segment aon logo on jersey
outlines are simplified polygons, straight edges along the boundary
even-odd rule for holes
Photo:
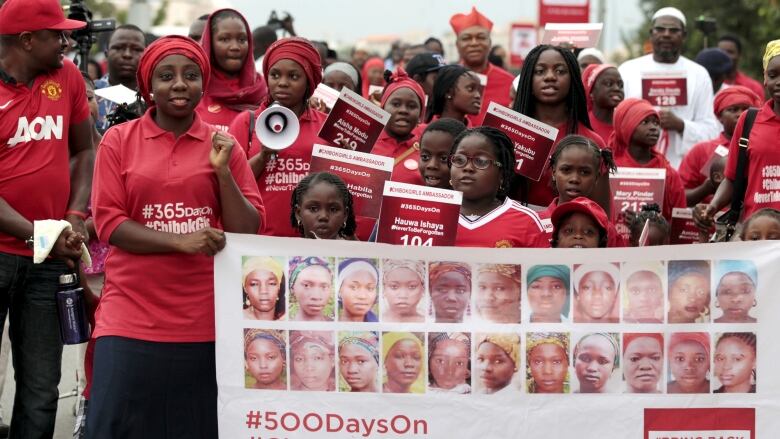
[[[48,115],[44,117],[36,117],[30,121],[25,117],[19,118],[16,132],[14,136],[8,140],[8,146],[13,147],[21,143],[29,142],[32,140],[51,140],[53,138],[58,139],[62,139],[63,131],[63,117],[60,115],[55,117]]]

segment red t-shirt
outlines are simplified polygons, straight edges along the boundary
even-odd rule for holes
[[[495,102],[506,107],[511,108],[512,104],[510,97],[510,93],[513,81],[515,77],[507,71],[488,62],[488,68],[482,74],[487,75],[487,83],[484,88],[482,94],[482,102],[480,112],[477,116],[466,115],[470,122],[470,126],[481,126],[490,102]]]
[[[624,237],[617,231],[614,225],[611,221],[608,221],[607,228],[607,248],[622,247],[629,247],[628,243]],[[546,209],[541,211],[537,212],[543,222],[550,221],[552,214],[558,203],[558,198],[556,197]],[[549,235],[548,239],[552,240],[553,226],[550,222],[549,226],[546,223],[546,230]]]
[[[400,142],[383,130],[372,148],[371,153],[396,159],[411,149],[413,151],[400,160],[396,162],[392,172],[391,180],[393,181],[419,185],[425,185],[419,170],[419,158],[420,144],[419,142],[422,131],[415,129],[412,133],[412,137],[407,140]]]
[[[201,100],[199,104],[196,108],[196,111],[204,122],[214,126],[224,132],[227,132],[230,126],[242,112],[242,111],[231,109],[213,100],[207,92]]]
[[[208,227],[221,228],[221,212],[218,181],[209,159],[211,134],[217,129],[202,122],[197,114],[190,129],[176,139],[171,132],[163,130],[153,121],[151,109],[141,118],[113,127],[106,132],[99,149],[95,169],[92,203],[96,228],[100,239],[107,242],[118,226],[129,219],[157,231],[186,234]],[[214,299],[213,258],[203,255],[190,255],[178,253],[136,254],[111,246],[106,262],[106,280],[96,316],[97,322],[93,337],[114,335],[159,342],[198,342],[214,340]],[[233,148],[230,167],[237,186],[263,218],[264,208],[248,163],[240,148]]]
[[[723,132],[717,138],[695,144],[684,157],[679,168],[679,173],[685,189],[693,189],[699,186],[709,178],[709,175],[704,175],[701,171],[714,154],[717,147],[722,145],[728,147],[730,141]]]
[[[763,100],[766,96],[765,89],[762,83],[746,75],[740,71],[737,71],[734,81],[724,81],[725,84],[730,85],[739,85],[747,87]]]
[[[68,205],[70,192],[70,166],[69,135],[70,127],[86,120],[89,115],[84,81],[77,67],[70,61],[66,59],[62,68],[52,70],[35,78],[31,88],[17,83],[4,73],[0,72],[0,165],[0,197],[22,216],[30,221],[63,218]],[[24,241],[0,232],[0,252],[18,255],[32,256],[32,251],[27,248]]]
[[[647,168],[666,169],[662,214],[667,221],[671,223],[671,216],[673,208],[678,207],[683,208],[687,206],[685,192],[682,182],[678,173],[671,165],[665,156],[652,149],[653,158],[648,162],[643,164],[638,162],[626,151],[621,154],[615,154],[615,161],[618,167]]]
[[[552,173],[547,163],[545,163],[544,171],[539,181],[530,181],[528,198],[527,202],[534,205],[543,206],[548,205],[555,197],[554,191],[551,183]],[[577,127],[576,134],[589,138],[595,142],[599,147],[604,148],[606,145],[602,137],[581,123],[578,123]],[[566,125],[565,123],[557,127],[559,131],[554,145],[557,145],[562,139],[568,135],[566,132]]]
[[[749,136],[748,159],[748,181],[742,214],[742,218],[747,218],[754,212],[762,208],[771,208],[780,209],[780,148],[777,143],[780,138],[780,118],[775,114],[772,100],[768,100],[761,108],[755,120]],[[731,139],[725,173],[726,177],[733,181],[736,177],[739,135],[734,135]],[[735,133],[741,133],[747,112],[743,112],[735,128]]]
[[[455,246],[460,247],[513,248],[550,248],[549,238],[542,221],[533,210],[507,197],[502,204],[492,211],[474,221],[472,221],[460,214],[457,235]]]
[[[611,124],[604,123],[595,116],[592,111],[588,111],[589,117],[594,132],[599,135],[605,143],[610,137],[614,130],[614,126]]]
[[[298,237],[299,233],[290,223],[290,206],[292,193],[300,180],[308,174],[313,147],[315,143],[326,145],[330,144],[318,137],[318,133],[327,116],[311,108],[307,108],[299,119],[300,131],[298,137],[291,146],[278,152],[275,160],[269,160],[257,181],[257,185],[268,211],[274,213],[267,218],[262,234],[267,235],[285,237]],[[249,116],[248,112],[242,112],[231,125],[229,131],[245,149],[248,142]],[[252,143],[247,153],[247,158],[255,157],[261,150],[261,143],[253,129]],[[264,105],[255,111],[255,122],[259,114],[268,106]]]

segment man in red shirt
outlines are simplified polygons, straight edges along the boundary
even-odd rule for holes
[[[0,145],[0,321],[4,320],[9,311],[16,385],[10,437],[49,438],[53,436],[58,398],[62,348],[55,296],[60,275],[69,271],[65,263],[57,259],[49,259],[41,264],[32,264],[33,220],[64,219],[70,222],[75,232],[67,232],[60,236],[54,255],[71,257],[80,255],[80,251],[67,250],[64,239],[77,237],[78,243],[86,237],[84,222],[91,186],[94,155],[84,80],[75,65],[63,57],[68,44],[65,31],[83,27],[86,23],[65,19],[58,0],[7,0],[0,9]]]
[[[484,88],[482,95],[482,104],[480,113],[475,116],[468,116],[472,127],[481,125],[489,104],[491,101],[507,107],[511,106],[510,92],[514,76],[505,70],[488,62],[488,56],[492,44],[490,34],[493,24],[490,20],[479,12],[473,7],[469,14],[456,14],[450,19],[450,23],[457,37],[456,46],[461,60],[461,64],[480,75],[481,82]]]
[[[741,41],[737,36],[726,34],[719,38],[717,47],[726,53],[732,59],[732,70],[728,73],[724,83],[728,85],[740,85],[748,88],[762,99],[766,96],[763,84],[756,80],[746,75],[738,69],[742,51],[742,45]]]

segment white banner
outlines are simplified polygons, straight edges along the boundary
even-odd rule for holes
[[[780,241],[613,249],[475,249],[443,247],[409,247],[341,241],[323,241],[227,234],[227,247],[215,257],[216,348],[220,437],[234,439],[313,438],[578,438],[583,439],[689,437],[769,438],[780,429],[780,376],[772,366],[780,363],[780,344],[776,343],[780,297],[771,286],[780,284]]]

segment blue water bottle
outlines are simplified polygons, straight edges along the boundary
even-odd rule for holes
[[[79,286],[78,276],[74,273],[60,275],[59,280],[59,285],[56,297],[59,318],[61,338],[64,344],[68,345],[79,344],[89,341],[90,331],[83,288]]]

